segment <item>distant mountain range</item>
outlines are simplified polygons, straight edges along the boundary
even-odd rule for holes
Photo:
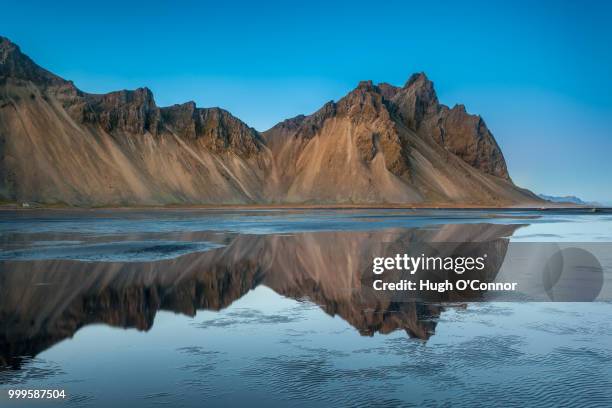
[[[591,206],[602,206],[602,204],[595,202],[588,202],[581,199],[577,197],[572,195],[566,196],[554,196],[542,194],[537,194],[542,200],[549,201],[555,203],[563,203],[580,205]]]
[[[422,73],[413,74],[403,87],[364,81],[337,102],[330,101],[312,115],[292,117],[264,132],[258,132],[225,110],[218,108],[198,108],[193,102],[158,108],[149,89],[124,90],[103,94],[91,94],[81,91],[71,82],[55,75],[37,65],[6,38],[0,37],[0,199],[8,201],[89,206],[108,205],[220,204],[377,204],[390,203],[428,205],[541,205],[540,198],[512,182],[501,150],[481,117],[469,114],[461,104],[450,108],[439,103],[432,82]]]

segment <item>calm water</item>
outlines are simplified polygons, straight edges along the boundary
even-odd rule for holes
[[[9,401],[5,390],[0,393],[0,406],[70,405],[75,406],[245,406],[417,406],[612,406],[612,302],[573,303],[493,302],[436,303],[398,300],[368,291],[362,280],[371,270],[371,258],[387,250],[398,252],[406,246],[424,242],[494,242],[499,263],[506,261],[509,245],[520,242],[612,243],[612,214],[575,212],[376,210],[332,211],[173,211],[0,211],[0,389],[66,389],[67,399],[61,402]],[[604,285],[612,285],[610,261],[604,260]]]

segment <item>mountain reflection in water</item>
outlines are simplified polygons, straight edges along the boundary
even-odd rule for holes
[[[222,243],[223,247],[154,262],[88,262],[62,260],[2,261],[0,267],[0,365],[19,368],[24,357],[33,357],[65,338],[71,337],[83,326],[98,323],[124,328],[151,329],[158,310],[165,310],[192,316],[199,310],[221,310],[259,285],[265,285],[281,295],[298,300],[307,299],[332,316],[339,315],[363,335],[384,334],[403,329],[409,336],[427,340],[433,333],[443,306],[433,303],[395,299],[381,292],[374,293],[367,281],[372,278],[371,265],[373,257],[402,252],[409,245],[432,242],[486,242],[493,245],[494,252],[489,254],[493,260],[489,278],[494,278],[506,252],[508,239],[520,225],[477,224],[453,224],[436,227],[359,232],[354,231],[301,233],[290,235],[260,235],[197,233],[197,239]]]

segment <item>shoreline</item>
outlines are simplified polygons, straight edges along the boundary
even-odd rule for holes
[[[475,211],[484,210],[511,211],[563,211],[572,210],[584,213],[592,213],[612,211],[612,207],[598,207],[557,204],[542,206],[531,205],[519,206],[468,205],[462,204],[423,204],[419,205],[411,204],[290,204],[208,204],[164,205],[119,205],[97,206],[76,206],[53,204],[44,204],[30,203],[27,207],[16,203],[0,204],[0,211],[70,210],[79,211],[114,210],[210,210],[215,211],[224,210],[356,210],[453,210]]]

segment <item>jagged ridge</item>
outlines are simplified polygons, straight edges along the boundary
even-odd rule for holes
[[[534,195],[515,186],[510,179],[502,152],[481,117],[468,114],[462,105],[449,108],[439,103],[431,81],[423,73],[413,75],[403,87],[365,81],[339,101],[326,103],[320,110],[309,116],[302,115],[282,122],[261,134],[221,108],[197,108],[194,102],[158,108],[150,89],[124,90],[101,95],[85,93],[67,81],[38,66],[7,39],[0,37],[0,195],[4,200],[81,205],[152,204],[325,203],[473,203],[506,205],[538,200]]]

